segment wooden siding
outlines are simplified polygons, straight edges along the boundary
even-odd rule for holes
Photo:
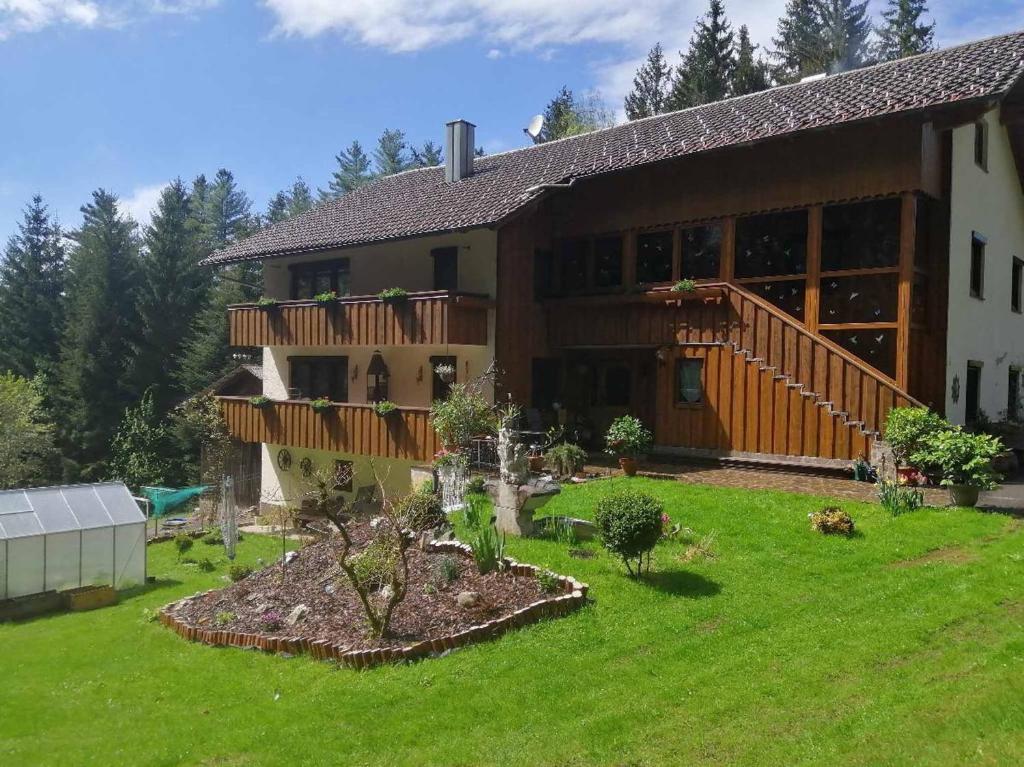
[[[231,434],[242,442],[279,444],[293,447],[422,462],[430,461],[441,446],[430,422],[429,410],[418,408],[401,408],[386,418],[378,416],[371,405],[339,404],[326,413],[315,412],[306,401],[277,401],[265,408],[256,408],[250,405],[247,398],[221,397],[220,401]]]
[[[283,301],[271,309],[262,309],[250,304],[229,307],[231,346],[336,346],[349,345],[366,346],[443,345],[447,344],[486,345],[488,341],[488,315],[489,301],[473,296],[450,295],[445,292],[411,294],[406,301],[393,304],[384,302],[374,296],[345,298],[326,306],[313,301]]]
[[[658,416],[654,423],[655,445],[676,446],[722,452],[741,452],[847,460],[869,455],[873,440],[855,424],[850,424],[782,377],[727,345],[676,347],[658,368],[657,385]],[[701,359],[704,402],[700,405],[678,405],[673,402],[675,361],[680,358]]]

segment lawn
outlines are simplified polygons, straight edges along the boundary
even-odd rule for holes
[[[620,479],[569,488],[547,508],[553,512],[589,517],[595,498],[613,486],[636,486],[660,496],[671,516],[703,537],[714,532],[713,558],[683,562],[684,542],[660,545],[648,581],[631,582],[620,563],[603,552],[591,559],[570,558],[565,545],[543,540],[511,540],[510,555],[589,582],[593,604],[566,618],[545,622],[438,659],[356,673],[302,657],[289,659],[187,643],[149,619],[155,609],[178,597],[218,585],[227,566],[221,554],[215,573],[178,563],[169,543],[151,547],[149,570],[159,581],[110,609],[0,625],[0,763],[8,765],[502,764],[1001,765],[1024,764],[1024,523],[1012,517],[966,510],[926,510],[892,520],[878,506],[844,502],[862,534],[852,539],[827,538],[809,530],[807,516],[825,501],[805,496],[699,487],[664,481]],[[281,541],[248,537],[239,547],[242,562],[279,555]],[[207,547],[197,543],[192,555],[205,557]]]

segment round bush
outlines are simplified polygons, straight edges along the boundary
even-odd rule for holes
[[[595,514],[595,523],[603,545],[611,552],[622,557],[628,571],[635,576],[639,575],[640,561],[645,553],[653,549],[662,534],[662,516],[664,509],[662,503],[647,493],[626,490],[611,493],[598,501]],[[630,565],[636,559],[636,570]]]
[[[432,529],[442,525],[447,521],[442,506],[440,496],[431,493],[421,492],[413,492],[398,501],[395,510],[399,518],[403,520],[412,529],[418,531]]]

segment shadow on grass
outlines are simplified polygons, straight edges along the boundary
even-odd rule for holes
[[[119,601],[131,599],[153,592],[173,587],[181,586],[183,582],[179,580],[171,578],[157,578],[152,582],[143,584],[119,591]]]
[[[703,598],[716,595],[721,592],[720,584],[692,571],[684,570],[671,570],[667,571],[657,571],[642,575],[640,582],[666,593],[692,598]]]

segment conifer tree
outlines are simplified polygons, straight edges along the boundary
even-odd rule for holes
[[[728,96],[735,66],[735,36],[726,17],[722,0],[710,0],[709,8],[704,17],[697,20],[689,49],[678,67],[669,98],[672,109],[679,109],[717,101]]]
[[[423,145],[421,149],[412,148],[412,167],[430,167],[439,166],[442,161],[442,152],[441,147],[437,145],[432,141],[428,140]]]
[[[633,120],[653,116],[666,111],[668,94],[671,86],[672,71],[665,58],[660,41],[648,52],[646,62],[638,69],[633,81],[633,90],[625,97],[624,108],[628,119]]]
[[[110,443],[125,408],[133,398],[128,373],[137,321],[136,288],[139,278],[138,247],[134,222],[120,215],[116,197],[101,189],[93,193],[92,202],[82,207],[83,227],[70,235],[77,244],[70,257],[67,287],[67,318],[62,344],[59,377],[57,383],[61,417],[58,423],[60,441],[70,462],[67,472],[71,478],[92,479],[104,476],[103,464],[109,453]]]
[[[251,203],[245,193],[239,189],[231,172],[223,168],[218,170],[213,182],[205,191],[203,204],[204,210],[201,220],[204,244],[212,250],[216,250],[237,239],[245,236],[254,228],[251,213]]]
[[[775,48],[771,55],[778,62],[774,77],[781,82],[795,82],[804,77],[826,71],[820,65],[821,41],[824,35],[817,9],[817,0],[787,0],[784,14],[779,20],[777,27],[777,35],[772,41]]]
[[[869,38],[871,26],[867,10],[867,0],[788,0],[785,16],[779,20],[778,37],[773,39],[776,49],[773,55],[780,64],[776,76],[782,82],[792,82],[814,74],[843,72],[869,64]]]
[[[593,92],[578,100],[572,91],[564,85],[546,107],[543,114],[544,123],[537,141],[540,143],[593,131],[613,124],[613,116],[599,93]]]
[[[270,200],[264,220],[268,223],[273,224],[312,209],[314,202],[310,188],[302,178],[298,177],[290,189],[280,191]]]
[[[842,72],[862,67],[869,62],[869,38],[871,31],[871,21],[867,11],[868,0],[857,2],[853,0],[818,0],[817,7],[823,33],[823,48],[821,54],[823,71],[831,73]]]
[[[879,41],[875,50],[876,57],[882,61],[890,61],[931,51],[934,47],[934,33],[935,23],[925,24],[922,17],[928,13],[927,0],[888,0],[887,9],[882,12],[883,22],[877,30]]]
[[[60,335],[63,324],[63,296],[66,266],[65,255],[60,228],[51,219],[41,197],[36,194],[26,208],[17,232],[8,242],[0,264],[0,371],[8,370],[23,378],[32,378],[41,372],[50,375],[59,356]]]
[[[348,149],[342,151],[336,157],[338,167],[333,173],[326,190],[320,188],[319,193],[322,200],[336,198],[353,190],[366,183],[372,179],[370,158],[366,155],[359,141],[354,140]]]
[[[139,321],[132,371],[132,384],[136,392],[151,390],[154,405],[159,413],[165,412],[177,396],[183,393],[173,382],[166,372],[180,354],[195,317],[205,303],[210,274],[199,266],[200,246],[195,220],[192,216],[189,193],[179,179],[164,188],[151,224],[145,232],[137,306]]]
[[[377,176],[388,176],[406,170],[409,166],[408,149],[404,132],[398,129],[390,130],[384,131],[378,140],[378,144],[373,153],[376,172]]]
[[[770,87],[770,77],[768,65],[759,57],[755,58],[757,46],[752,44],[747,26],[743,25],[739,29],[736,64],[733,74],[731,91],[734,96],[744,95],[764,90]]]

